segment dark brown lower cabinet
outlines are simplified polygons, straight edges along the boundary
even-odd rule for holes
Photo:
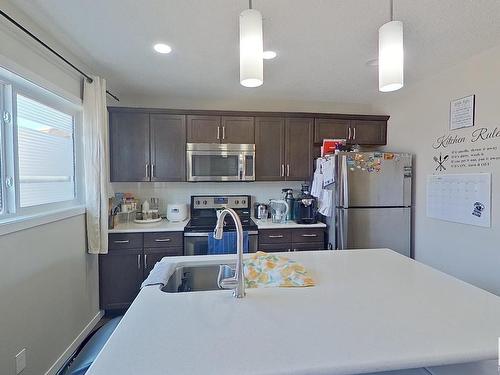
[[[183,256],[183,232],[155,232],[151,233],[109,233],[109,253],[99,256],[100,304],[101,309],[108,310],[115,310],[128,308],[139,292],[141,283],[149,274],[156,263],[166,256]]]
[[[259,244],[258,249],[267,252],[285,252],[296,251],[319,250],[325,249],[325,238],[324,229],[320,228],[300,228],[288,229],[275,229],[259,230]]]
[[[138,293],[143,279],[143,269],[142,264],[143,250],[142,249],[130,249],[110,250],[108,254],[99,256],[100,293],[101,307],[106,310],[121,309],[127,308],[131,303]]]

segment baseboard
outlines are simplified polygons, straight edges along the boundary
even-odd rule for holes
[[[60,368],[78,347],[104,315],[104,311],[100,310],[91,320],[86,326],[78,335],[75,339],[63,353],[49,369],[44,375],[55,375]]]

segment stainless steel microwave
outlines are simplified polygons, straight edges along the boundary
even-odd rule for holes
[[[186,167],[187,171],[187,180],[192,182],[205,181],[255,181],[255,144],[229,144],[207,143],[187,143],[186,147],[187,159]]]

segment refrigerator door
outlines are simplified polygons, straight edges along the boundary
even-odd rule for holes
[[[359,249],[382,248],[388,248],[398,252],[403,255],[410,257],[411,239],[410,241],[411,226],[411,208],[407,207],[400,208],[351,208],[347,209],[337,208],[337,215],[338,219],[337,226],[337,243],[339,249]]]
[[[396,207],[411,206],[411,193],[412,159],[411,154],[400,154],[376,152],[363,152],[357,153],[352,152],[338,154],[337,166],[339,187],[337,201],[339,207]]]

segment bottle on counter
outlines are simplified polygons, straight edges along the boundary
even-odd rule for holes
[[[293,195],[293,190],[291,189],[287,189],[285,193],[285,197],[284,198],[287,203],[289,207],[289,209],[286,217],[286,221],[290,221],[294,219],[294,203],[295,199]]]

